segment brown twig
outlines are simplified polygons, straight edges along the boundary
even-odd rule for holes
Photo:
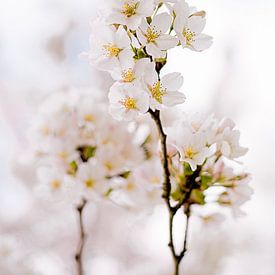
[[[80,236],[78,249],[76,254],[75,257],[76,262],[77,266],[77,275],[84,275],[83,266],[83,250],[85,242],[86,237],[84,228],[83,219],[83,211],[87,203],[87,202],[84,198],[81,203],[78,205],[76,209],[78,213],[79,223]]]
[[[191,194],[191,190],[189,190],[183,200],[179,202],[176,206],[172,206],[170,201],[171,191],[171,186],[169,164],[167,148],[167,136],[164,131],[162,125],[160,117],[160,113],[158,110],[154,111],[149,108],[149,112],[156,125],[158,129],[161,146],[162,157],[161,158],[163,169],[164,178],[163,187],[163,193],[162,197],[163,197],[166,203],[169,213],[169,241],[168,245],[170,248],[173,257],[175,270],[175,275],[179,275],[179,270],[180,264],[185,255],[187,248],[188,232],[189,228],[190,208],[189,200]],[[186,221],[185,234],[183,249],[178,255],[176,251],[173,238],[173,224],[175,215],[182,206],[185,206]]]

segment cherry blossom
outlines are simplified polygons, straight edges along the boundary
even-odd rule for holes
[[[137,36],[141,44],[146,47],[146,52],[150,55],[155,58],[165,58],[167,50],[177,46],[178,42],[177,38],[166,33],[171,26],[173,18],[167,13],[162,13],[155,16],[150,24],[144,19],[142,21],[140,26],[137,30]]]

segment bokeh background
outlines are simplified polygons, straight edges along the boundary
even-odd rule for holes
[[[65,275],[75,274],[73,258],[78,239],[76,216],[73,208],[63,204],[51,204],[35,200],[27,187],[35,183],[31,169],[24,169],[28,159],[24,153],[28,147],[26,131],[39,103],[46,95],[71,86],[81,89],[101,88],[105,93],[111,81],[108,76],[95,71],[79,54],[89,48],[88,41],[90,29],[89,21],[94,17],[100,0],[0,0],[0,256],[0,275],[20,274]],[[212,112],[220,116],[232,117],[241,131],[241,143],[250,149],[248,155],[243,159],[253,178],[251,185],[254,189],[254,195],[244,208],[247,216],[237,220],[227,220],[221,227],[207,228],[194,228],[191,238],[190,251],[183,265],[187,275],[275,275],[275,216],[274,212],[275,184],[275,80],[275,4],[274,0],[245,0],[239,1],[217,0],[192,0],[188,2],[207,12],[207,25],[206,32],[214,37],[214,46],[201,54],[177,49],[171,51],[166,71],[181,71],[185,78],[184,91],[188,99],[182,108],[186,111]],[[158,208],[150,215],[134,214],[107,204],[99,207],[91,204],[85,214],[85,225],[89,234],[85,266],[87,274],[112,275],[171,275],[171,261],[167,245],[167,232],[166,215],[164,209]],[[13,247],[12,256],[5,260],[5,247]],[[37,273],[27,273],[29,268]],[[14,268],[7,268],[8,263]]]

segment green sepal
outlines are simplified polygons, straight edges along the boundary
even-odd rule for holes
[[[147,23],[150,25],[152,21],[152,18],[150,17],[146,17]]]
[[[202,191],[198,190],[199,189],[196,189],[192,190],[191,194],[190,199],[192,202],[193,203],[199,204],[200,205],[204,205],[205,203],[205,196]]]
[[[184,173],[186,176],[190,176],[193,175],[194,171],[192,171],[191,167],[188,163],[184,162],[183,165],[184,169]]]
[[[207,174],[204,174],[200,176],[201,182],[201,190],[203,191],[207,189],[208,187],[212,185],[212,183],[213,179],[211,175]]]
[[[76,173],[78,169],[78,166],[76,161],[72,161],[69,165],[69,167],[67,171],[68,174],[74,176]]]
[[[95,155],[96,149],[98,149],[94,146],[83,146],[76,149],[80,152],[80,156],[83,162],[87,162],[89,159],[94,157]]]

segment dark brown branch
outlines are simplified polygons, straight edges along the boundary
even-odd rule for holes
[[[78,213],[79,225],[80,234],[79,245],[75,258],[77,266],[77,275],[84,275],[83,266],[83,250],[85,242],[86,237],[84,228],[83,219],[83,211],[87,203],[87,202],[84,198],[82,201],[76,209]]]
[[[171,186],[169,164],[167,148],[167,137],[163,129],[160,117],[160,113],[158,110],[154,111],[149,108],[149,112],[157,127],[161,144],[161,150],[162,154],[161,161],[162,162],[164,179],[163,186],[163,193],[162,197],[163,197],[166,203],[169,213],[169,241],[168,245],[170,248],[173,257],[175,269],[175,275],[179,275],[179,267],[182,260],[187,250],[187,243],[189,226],[190,210],[190,206],[189,201],[192,190],[192,183],[183,200],[181,200],[176,206],[172,206],[170,201],[171,191]],[[173,228],[174,218],[177,212],[182,206],[186,206],[184,211],[186,215],[187,219],[186,220],[185,235],[183,249],[180,254],[177,254],[175,248],[173,237]]]

